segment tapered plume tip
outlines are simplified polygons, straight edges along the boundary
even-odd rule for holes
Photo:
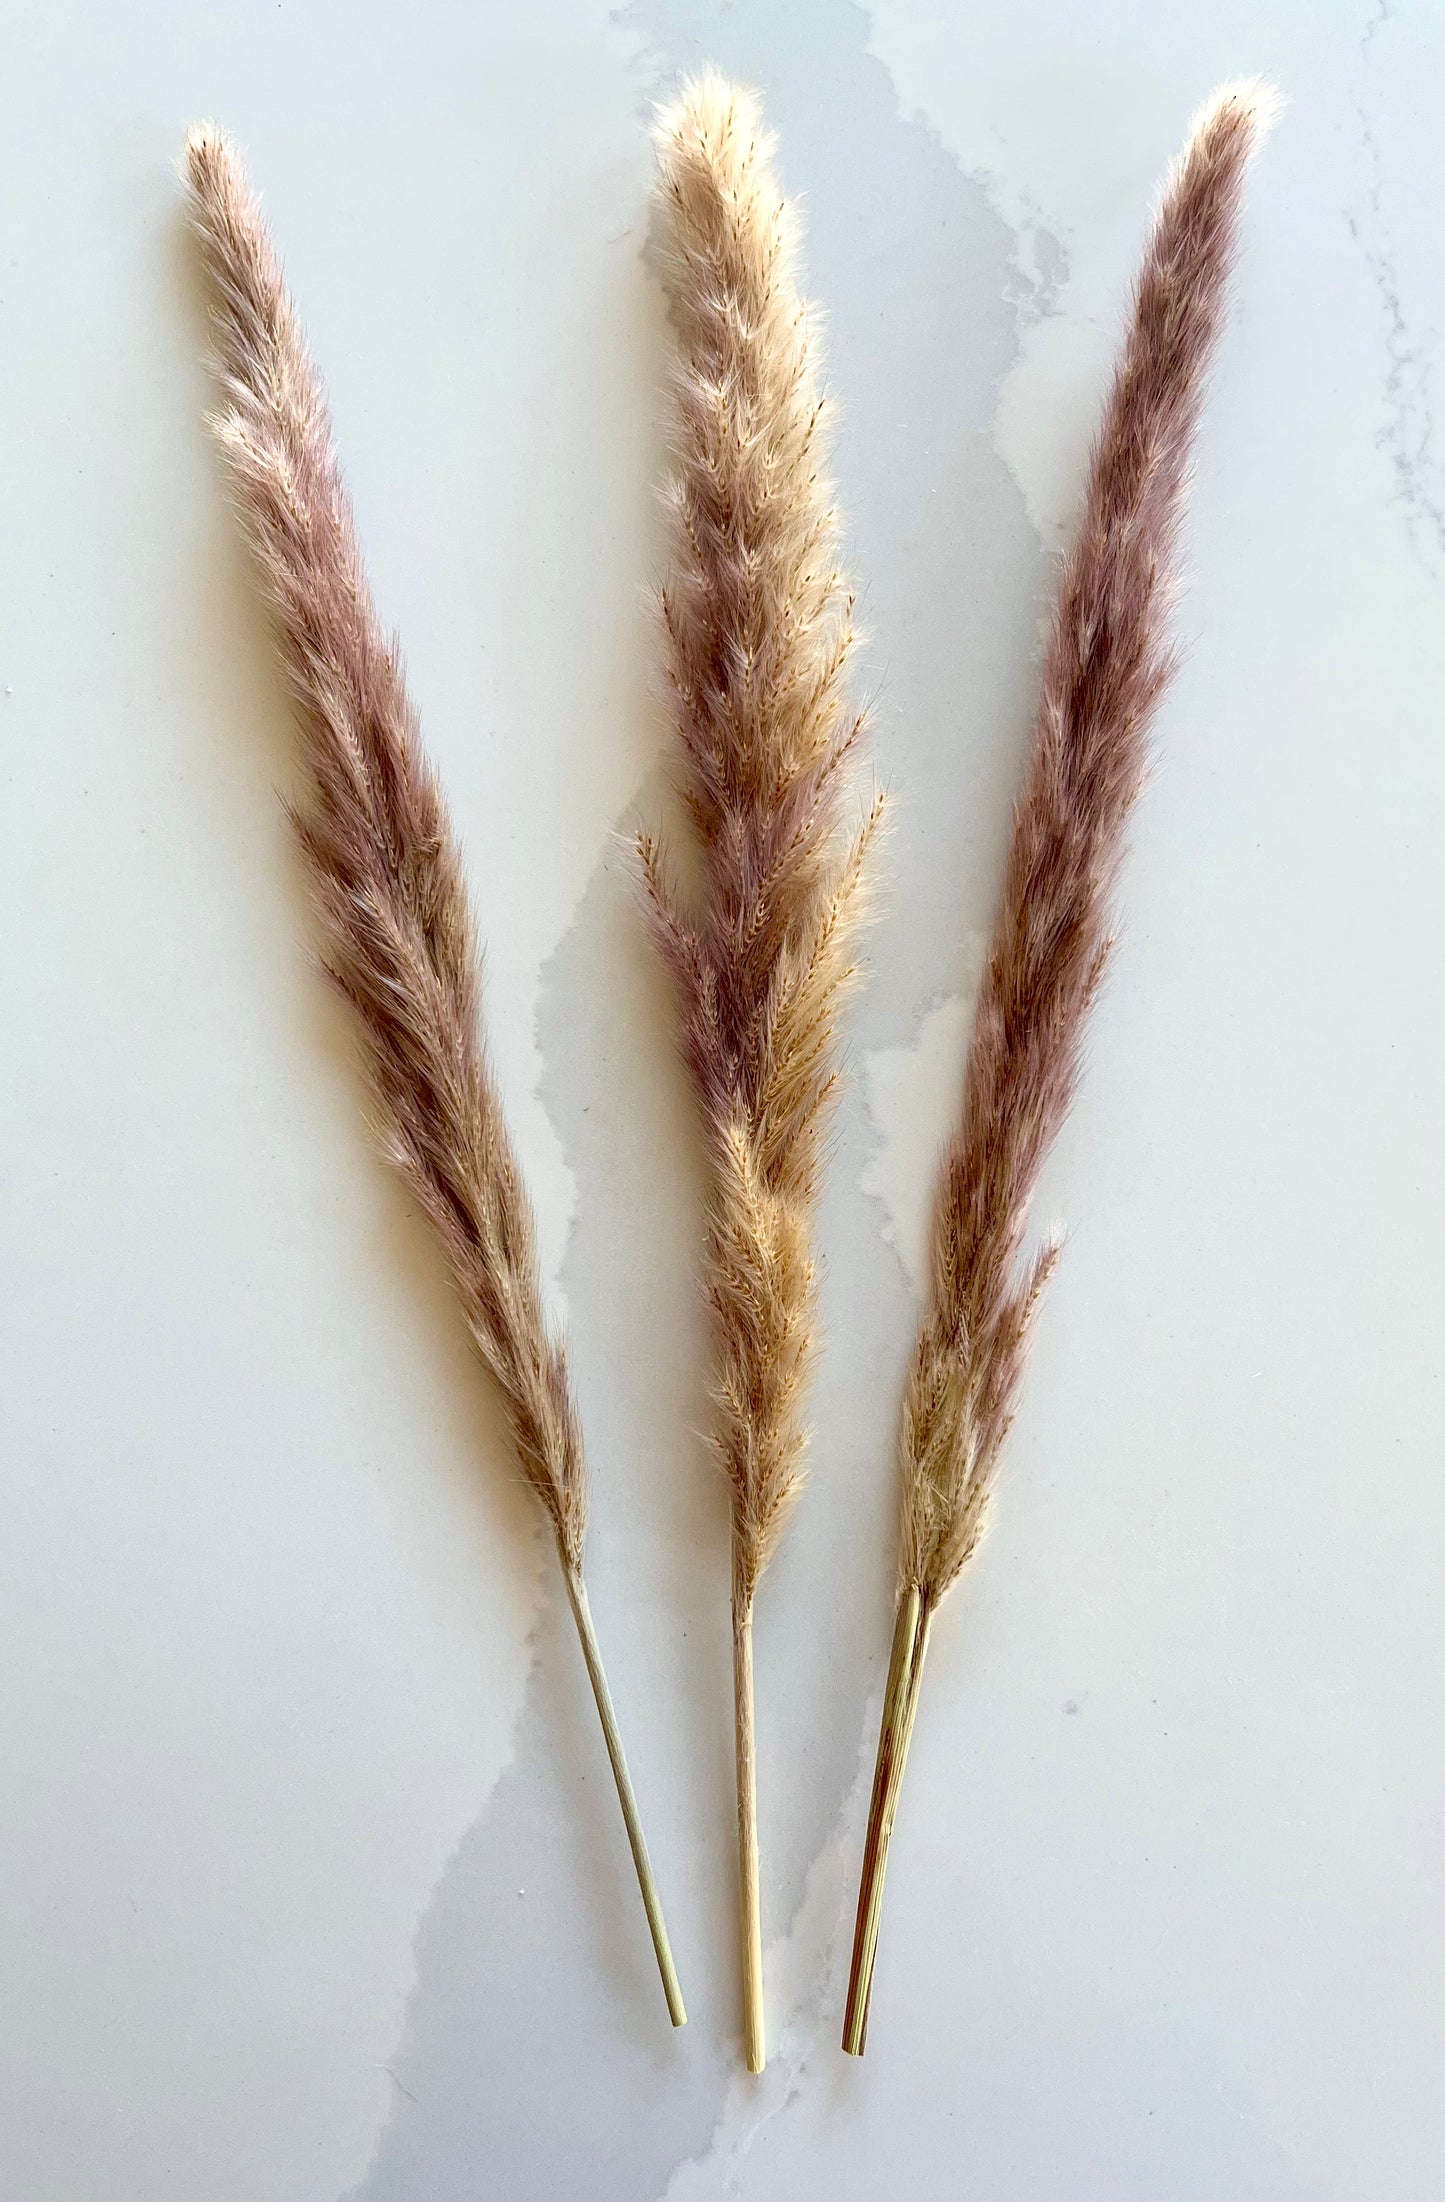
[[[709,69],[683,80],[674,98],[656,103],[653,112],[653,135],[660,157],[666,162],[671,148],[682,135],[707,137],[710,127],[730,117],[744,125],[748,135],[758,139],[762,134],[762,108],[758,95],[748,87],[729,80],[715,70]]]
[[[1253,146],[1257,146],[1273,126],[1285,103],[1276,88],[1262,78],[1250,78],[1231,81],[1219,87],[1203,104],[1194,118],[1189,134],[1190,140],[1196,140],[1218,119],[1233,111],[1247,125]]]
[[[248,195],[244,165],[235,143],[219,125],[209,120],[203,120],[188,127],[178,167],[182,180],[189,188],[195,202],[216,201],[233,193]]]
[[[190,125],[186,132],[183,146],[182,161],[187,170],[194,173],[198,166],[209,159],[233,157],[233,149],[224,131],[215,122],[203,120]]]

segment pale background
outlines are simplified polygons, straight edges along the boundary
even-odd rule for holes
[[[1445,2188],[1441,1502],[1445,471],[1433,403],[1445,316],[1445,12],[1432,0],[55,1],[0,33],[0,2192],[18,2202],[1435,2202]],[[740,2076],[733,1958],[724,1510],[700,1442],[705,1345],[690,1281],[699,1244],[698,1170],[666,998],[631,903],[617,832],[667,801],[646,592],[661,552],[662,313],[648,251],[648,111],[680,71],[710,59],[754,81],[780,134],[843,409],[836,473],[863,586],[875,758],[896,799],[888,900],[851,1027],[853,1075],[823,1222],[828,1348],[818,1389],[815,1478],[769,1581],[757,1624],[772,2063],[761,2084]],[[1260,72],[1289,102],[1252,182],[1236,304],[1199,451],[1183,667],[1128,867],[1126,932],[1046,1203],[1072,1237],[1046,1312],[992,1537],[940,1629],[898,1833],[870,2045],[861,2065],[835,2047],[891,1602],[892,1429],[916,1305],[925,1193],[950,1106],[1025,733],[1051,568],[1153,190],[1194,108],[1220,78]],[[488,1015],[540,1212],[550,1290],[567,1311],[595,1477],[591,1575],[693,2023],[669,2036],[575,1646],[422,1224],[372,1156],[348,1036],[306,960],[305,904],[276,793],[293,771],[287,713],[200,415],[209,400],[193,257],[171,168],[187,121],[221,118],[244,144],[329,384],[379,597],[404,639],[430,742],[455,806],[489,950]]]

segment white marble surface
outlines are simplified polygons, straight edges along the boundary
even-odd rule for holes
[[[1435,2202],[1445,2184],[1441,1446],[1445,483],[1434,409],[1443,300],[1445,16],[1432,0],[1214,0],[1142,10],[1127,2],[538,0],[528,7],[58,2],[8,21],[0,150],[0,627],[3,1499],[0,1551],[0,2192],[26,2202],[873,2202]],[[662,315],[646,252],[649,100],[708,58],[760,85],[801,198],[844,416],[836,467],[866,601],[877,760],[899,809],[824,1223],[829,1348],[817,1396],[817,1471],[758,1618],[772,2065],[761,2084],[739,2074],[732,1939],[723,1510],[704,1457],[696,1154],[660,982],[629,902],[615,832],[665,799],[644,587],[657,568]],[[1178,679],[1127,875],[1127,932],[1047,1199],[1070,1227],[989,1544],[942,1625],[900,1824],[867,2060],[835,2047],[888,1616],[891,1445],[931,1163],[949,1111],[1030,703],[1038,627],[1151,192],[1196,103],[1221,77],[1258,71],[1289,101],[1252,184],[1242,276],[1200,450]],[[344,1026],[306,965],[304,904],[275,792],[292,773],[288,719],[199,415],[207,401],[198,292],[170,167],[188,119],[212,113],[247,146],[330,386],[380,599],[397,626],[465,839],[488,948],[495,1049],[541,1212],[550,1288],[569,1314],[596,1478],[592,1579],[693,2017],[668,2036],[573,1644],[422,1226],[370,1153]]]

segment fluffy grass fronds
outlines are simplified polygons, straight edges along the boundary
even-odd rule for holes
[[[902,1580],[936,1605],[976,1548],[998,1457],[1013,1417],[1035,1313],[1060,1251],[1053,1241],[1021,1260],[1031,1196],[1077,1086],[1086,1024],[1112,949],[1111,906],[1129,813],[1145,774],[1148,728],[1175,661],[1168,626],[1190,452],[1225,305],[1247,165],[1268,107],[1257,87],[1228,88],[1203,110],[1163,193],[1137,282],[1132,322],[1093,452],[1080,531],[1064,568],[1047,652],[1034,746],[1016,811],[1003,893],[975,1016],[960,1127],[945,1158],[934,1225],[931,1300],[916,1349],[904,1411]]]
[[[481,1036],[477,945],[455,835],[421,740],[395,642],[383,631],[370,593],[322,393],[262,217],[233,146],[206,125],[190,132],[185,153],[192,214],[210,278],[222,409],[213,424],[270,604],[304,747],[310,785],[293,814],[313,890],[327,970],[356,1015],[386,1150],[441,1237],[471,1337],[499,1392],[519,1464],[554,1533],[607,1741],[674,2023],[682,2008],[581,1582],[589,1481],[563,1344],[549,1333],[542,1306],[533,1217]]]
[[[779,193],[757,99],[711,76],[689,86],[658,120],[659,195],[677,352],[673,473],[666,490],[675,570],[660,603],[688,806],[702,862],[698,907],[683,907],[651,839],[640,841],[640,861],[655,934],[676,983],[685,1059],[698,1097],[711,1171],[704,1277],[716,1342],[716,1443],[731,1491],[734,1629],[749,1629],[755,1589],[780,1536],[804,1469],[806,1389],[818,1341],[813,1233],[826,1126],[838,1082],[836,1024],[850,979],[867,859],[884,808],[878,796],[850,829],[845,825],[848,767],[863,726],[844,689],[854,638],[852,591],[838,567],[838,521],[826,472],[830,405],[819,387],[817,321],[796,290],[796,221]],[[739,1685],[740,1820],[751,1820],[751,1711]],[[762,2065],[761,2002],[749,1987],[749,2062]],[[755,1912],[745,1932],[744,1968],[758,1966]],[[746,1905],[747,1894],[749,1827],[740,1825]],[[751,1681],[751,1645],[736,1672]]]
[[[1135,290],[1131,324],[1092,454],[1082,524],[1063,571],[1046,658],[1034,745],[1017,805],[1003,892],[975,1017],[959,1128],[944,1162],[934,1222],[931,1291],[908,1378],[901,1437],[903,1496],[900,1611],[914,1614],[913,1642],[902,1655],[903,1705],[914,1706],[930,1617],[978,1546],[1001,1449],[1013,1419],[1034,1319],[1060,1251],[1054,1240],[1024,1254],[1031,1195],[1078,1085],[1086,1024],[1110,957],[1113,899],[1129,813],[1144,776],[1148,728],[1174,664],[1168,623],[1191,446],[1225,309],[1248,161],[1273,109],[1271,94],[1249,85],[1225,88],[1201,112],[1161,196]],[[885,1714],[844,2046],[860,2053],[866,2023],[878,1889],[912,1711],[901,1728]]]

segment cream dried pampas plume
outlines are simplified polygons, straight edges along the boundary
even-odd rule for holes
[[[675,570],[661,600],[675,713],[686,766],[686,800],[702,863],[698,908],[682,905],[649,838],[639,844],[654,929],[677,986],[685,1058],[699,1100],[711,1177],[705,1279],[716,1341],[716,1441],[731,1491],[738,1797],[746,2047],[752,2070],[764,2063],[752,1696],[752,1613],[756,1588],[779,1537],[803,1469],[805,1391],[817,1339],[812,1237],[828,1109],[837,1084],[836,1019],[847,980],[868,850],[882,801],[845,829],[846,767],[862,727],[843,686],[853,639],[851,594],[837,567],[838,526],[826,473],[826,402],[817,388],[817,331],[794,285],[795,223],[776,186],[757,100],[708,76],[659,117],[657,138],[668,285],[677,342],[673,476],[668,486]]]
[[[961,1125],[944,1161],[934,1224],[931,1290],[908,1381],[901,1438],[903,1493],[900,1600],[860,1893],[843,2047],[860,2054],[864,2044],[886,1855],[932,1615],[978,1545],[1001,1447],[1013,1418],[1033,1319],[1060,1250],[1052,1240],[1024,1256],[1030,1197],[1077,1085],[1087,1018],[1111,951],[1111,906],[1128,814],[1145,772],[1147,727],[1173,665],[1167,623],[1190,450],[1225,305],[1248,160],[1272,109],[1270,95],[1249,85],[1223,90],[1201,113],[1161,198],[1137,283],[1131,325],[1092,456],[1082,522],[1062,575],[1044,669],[1034,747],[1015,814],[1011,848],[968,1058]]]
[[[589,1483],[564,1349],[544,1321],[530,1207],[482,1043],[476,944],[458,850],[438,783],[424,754],[396,648],[382,630],[370,595],[323,397],[269,238],[235,150],[215,129],[193,129],[185,147],[193,217],[210,277],[223,409],[214,425],[270,602],[308,763],[308,791],[294,815],[317,904],[327,969],[356,1014],[387,1150],[443,1240],[471,1337],[501,1396],[516,1455],[553,1532],[607,1742],[674,2024],[683,2023],[682,2005],[581,1576]]]

